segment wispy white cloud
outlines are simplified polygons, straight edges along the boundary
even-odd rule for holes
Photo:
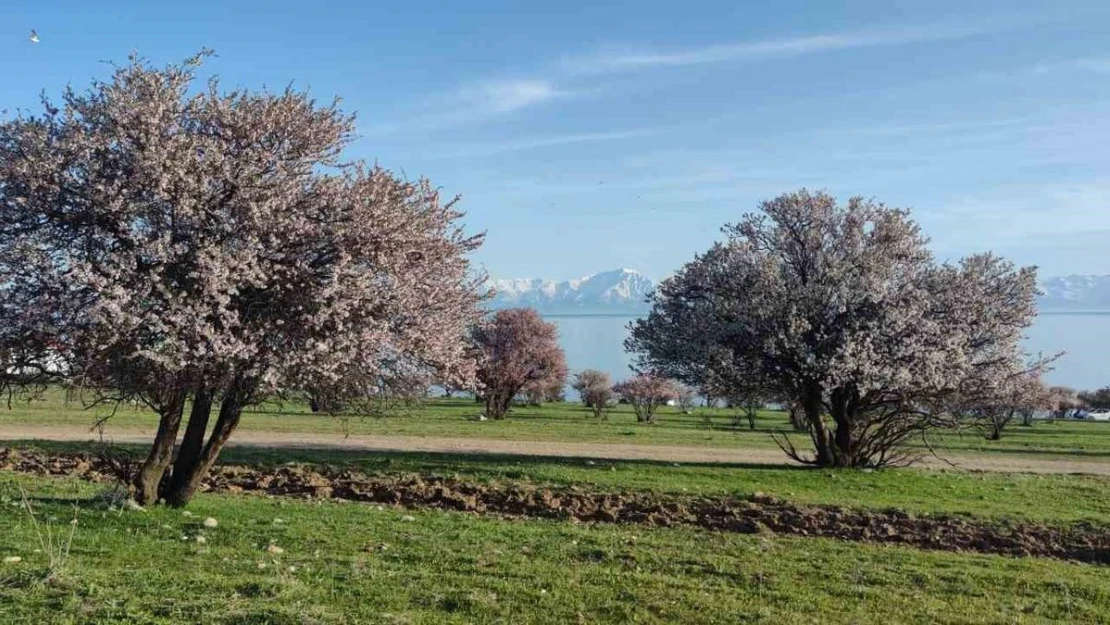
[[[574,97],[574,93],[556,86],[552,81],[544,79],[496,79],[465,84],[443,96],[439,96],[424,103],[423,110],[408,119],[359,128],[363,135],[380,135],[408,131],[427,131],[485,121],[533,107],[542,105],[556,99]]]
[[[1027,64],[999,70],[981,72],[974,75],[975,78],[988,84],[1002,84],[1012,87],[1028,88],[1031,81],[1049,81],[1056,80],[1073,81],[1091,74],[1110,74],[1110,57],[1079,57],[1062,59],[1046,60],[1032,64]]]
[[[453,99],[465,109],[474,113],[489,114],[507,113],[542,104],[556,98],[567,97],[569,93],[558,88],[551,81],[540,79],[517,79],[513,80],[493,80],[465,86],[455,92]]]
[[[607,47],[595,53],[563,58],[547,69],[537,69],[532,76],[482,80],[462,85],[427,104],[424,113],[400,122],[367,129],[370,135],[401,130],[425,130],[481,122],[549,104],[553,102],[595,97],[607,88],[589,84],[588,76],[592,74],[630,74],[645,70],[739,61],[753,61],[809,55],[851,49],[902,45],[911,43],[948,40],[1000,31],[1013,26],[1005,20],[995,20],[989,23],[950,25],[937,24],[913,27],[891,27],[709,45],[684,49],[668,50]]]
[[[990,233],[989,240],[995,246],[1012,246],[1028,240],[1054,236],[1066,236],[1094,230],[1110,229],[1110,212],[1106,212],[1106,198],[1110,193],[1110,180],[1097,178],[1060,183],[1013,183],[966,198],[946,201],[930,210],[929,220],[944,231],[947,242],[983,241],[985,233]]]
[[[1110,73],[1110,58],[1088,57],[1083,58],[1078,58],[1039,63],[1027,69],[1028,73],[1037,74],[1048,74],[1063,71],[1081,71],[1099,73]]]
[[[1086,59],[1078,59],[1076,62],[1077,66],[1082,68],[1101,73],[1110,73],[1110,58],[1090,58]]]
[[[866,30],[812,35],[755,41],[726,43],[677,50],[623,49],[611,48],[592,55],[565,59],[563,65],[567,71],[578,73],[618,72],[652,68],[670,67],[808,55],[848,49],[900,45],[919,42],[946,40],[971,36],[994,31],[999,27],[977,26],[927,26]]]
[[[855,127],[829,130],[847,135],[871,135],[900,137],[909,135],[922,136],[933,136],[954,134],[964,136],[970,133],[979,133],[987,131],[1028,128],[1042,119],[1031,115],[1024,115],[1003,118],[981,117],[970,119],[953,119],[895,123],[881,123],[863,127]]]
[[[654,135],[659,130],[654,128],[642,128],[638,129],[597,132],[574,133],[497,143],[488,143],[448,147],[442,150],[438,150],[436,156],[442,158],[455,158],[485,156],[511,152],[517,152],[548,147],[611,141]]]

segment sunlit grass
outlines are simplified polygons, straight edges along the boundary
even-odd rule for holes
[[[665,623],[810,622],[833,623],[1099,622],[1110,609],[1105,567],[1046,560],[942,553],[814,539],[725,534],[683,529],[576,525],[552,521],[508,521],[435,511],[405,511],[360,504],[308,503],[248,496],[200,495],[186,517],[180,510],[111,511],[87,505],[95,485],[4,475],[0,484],[0,554],[21,554],[21,564],[0,565],[0,610],[6,623],[350,623],[490,623]],[[16,480],[30,490],[43,517],[68,525],[74,498],[79,503],[78,528],[64,575],[46,584],[46,555],[34,552],[33,528],[13,500]],[[202,526],[205,516],[219,520],[216,529]],[[282,553],[267,552],[269,544],[279,545]]]

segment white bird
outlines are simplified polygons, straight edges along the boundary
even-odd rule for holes
[[[29,39],[32,43],[38,43],[40,40],[36,30],[32,29],[30,34]]]

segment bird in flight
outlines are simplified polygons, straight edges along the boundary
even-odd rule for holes
[[[32,29],[29,38],[30,42],[35,43],[39,43],[40,39],[36,30]]]

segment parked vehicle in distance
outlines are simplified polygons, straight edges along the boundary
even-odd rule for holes
[[[1074,419],[1081,420],[1106,421],[1110,421],[1110,410],[1106,409],[1098,409],[1096,410],[1078,410],[1073,416]]]

